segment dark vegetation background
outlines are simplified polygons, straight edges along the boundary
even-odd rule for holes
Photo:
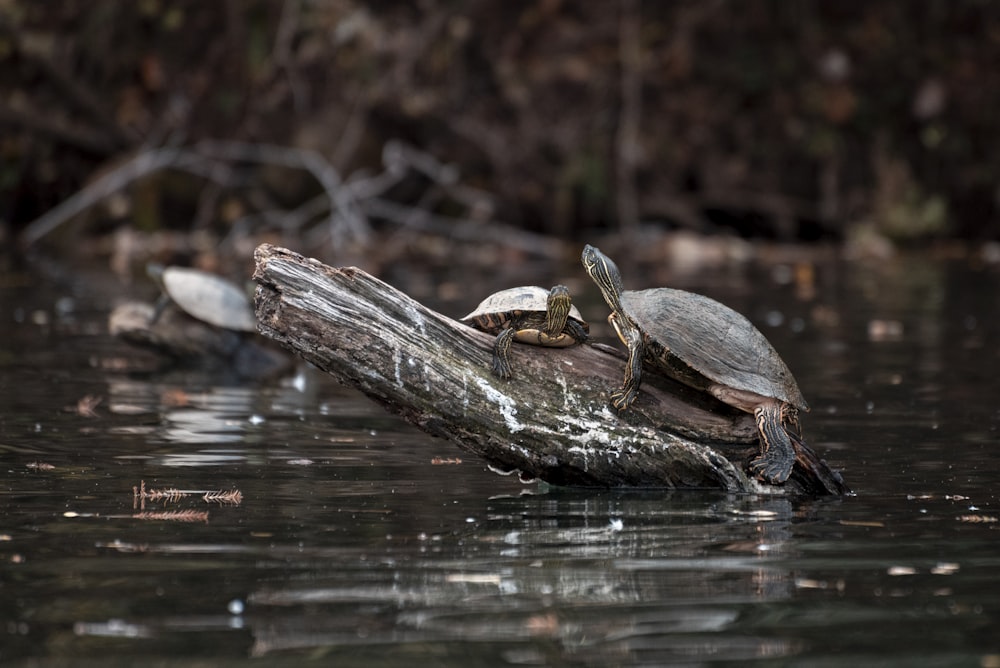
[[[70,245],[122,233],[200,235],[204,245],[273,239],[303,251],[371,252],[387,230],[412,229],[420,236],[544,249],[542,236],[570,240],[678,229],[789,241],[877,239],[878,243],[921,245],[940,239],[993,240],[1000,238],[997,134],[1000,118],[1000,4],[981,0],[835,2],[766,0],[671,2],[469,1],[259,1],[141,0],[126,2],[6,0],[0,11],[0,237]],[[89,186],[91,197],[72,210],[53,210]]]

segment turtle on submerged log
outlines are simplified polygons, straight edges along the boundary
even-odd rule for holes
[[[752,417],[664,377],[648,377],[642,386],[647,398],[621,418],[609,409],[607,388],[621,378],[622,353],[609,347],[583,344],[554,352],[534,345],[518,349],[518,375],[512,380],[501,380],[490,371],[495,337],[427,308],[387,284],[357,268],[334,268],[282,248],[263,243],[255,252],[256,312],[259,330],[345,384],[355,388],[428,433],[454,441],[462,449],[478,455],[495,469],[558,485],[617,487],[708,488],[730,492],[823,495],[849,493],[843,479],[803,443],[796,450],[795,467],[783,486],[766,485],[745,473],[748,459],[757,452],[757,430]]]
[[[238,287],[222,277],[199,270],[181,267],[151,268],[150,275],[160,284],[163,294],[156,304],[137,301],[126,302],[116,307],[109,316],[108,326],[111,334],[134,345],[156,351],[175,365],[224,371],[242,379],[268,378],[288,370],[291,365],[291,357],[257,334],[255,317],[248,296]]]

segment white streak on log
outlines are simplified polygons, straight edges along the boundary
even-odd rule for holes
[[[488,383],[481,376],[474,379],[477,386],[482,392],[487,402],[496,406],[503,420],[511,434],[518,432],[524,429],[524,425],[517,420],[517,406],[513,399],[497,390]]]

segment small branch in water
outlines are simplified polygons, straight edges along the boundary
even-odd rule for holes
[[[169,488],[159,490],[146,488],[146,484],[143,479],[138,487],[133,486],[133,514],[111,514],[67,512],[62,515],[68,518],[79,518],[130,519],[184,522],[208,522],[209,511],[192,509],[180,510],[146,511],[146,501],[175,502],[187,496],[200,496],[205,503],[214,503],[232,505],[239,505],[243,499],[242,494],[238,489],[227,490],[184,490]]]
[[[78,400],[76,404],[64,407],[63,410],[68,413],[75,413],[81,417],[90,418],[96,418],[100,417],[95,409],[102,403],[103,397],[88,394]]]
[[[137,513],[129,516],[134,519],[149,520],[160,520],[184,522],[208,522],[208,511],[186,510],[177,510],[175,511],[145,512]]]
[[[70,511],[63,513],[63,517],[70,518],[92,518],[115,519],[129,519],[152,520],[186,522],[208,522],[209,515],[208,511],[190,510],[174,510],[170,511],[143,511],[131,514],[112,514],[106,515],[98,513],[81,513]]]
[[[230,505],[239,505],[242,500],[242,493],[238,490],[235,489],[226,491],[206,491],[201,499],[207,503],[214,503]]]
[[[143,479],[138,487],[133,486],[133,506],[144,510],[146,501],[160,501],[168,503],[175,502],[186,496],[200,496],[204,502],[231,505],[239,505],[242,501],[242,492],[237,489],[227,490],[185,490],[170,488],[158,490],[154,489],[147,489]]]

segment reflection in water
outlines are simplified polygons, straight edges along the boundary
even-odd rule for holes
[[[653,663],[680,658],[714,657],[735,660],[792,654],[799,643],[741,633],[742,609],[786,599],[795,591],[793,574],[773,557],[783,552],[793,514],[792,502],[784,499],[761,501],[727,498],[692,505],[664,494],[635,494],[582,498],[555,491],[549,494],[492,500],[487,519],[456,535],[420,536],[416,550],[401,550],[392,540],[383,556],[330,554],[333,571],[307,582],[271,583],[249,595],[247,624],[254,634],[253,655],[321,647],[416,643],[544,641],[564,659],[599,665],[626,660]],[[521,648],[514,653],[525,660],[539,651]]]
[[[198,391],[185,391],[178,387],[124,379],[115,379],[108,383],[109,408],[114,414],[139,415],[145,413],[158,413],[163,421],[154,434],[165,441],[181,443],[210,443],[221,444],[242,442],[246,438],[248,425],[263,419],[253,413],[260,399],[258,388],[226,387],[211,387]]]

